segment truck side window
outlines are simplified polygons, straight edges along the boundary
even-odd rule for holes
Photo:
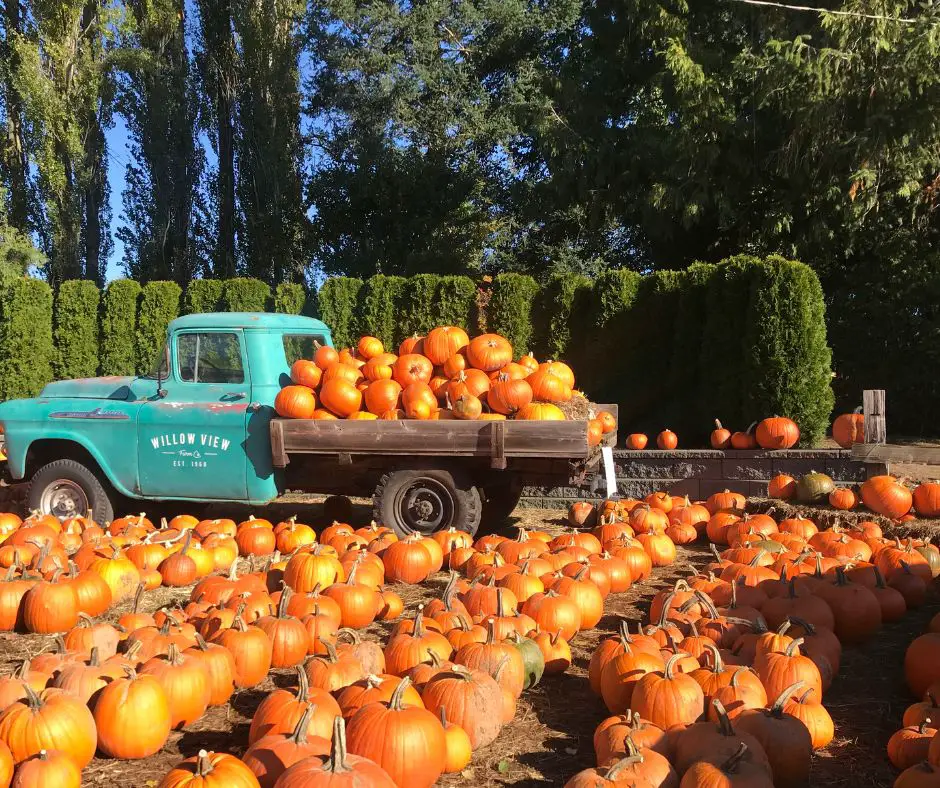
[[[296,361],[300,359],[313,360],[317,345],[321,345],[326,344],[325,339],[322,335],[296,334],[283,334],[283,346],[287,365],[290,366]]]
[[[179,336],[177,343],[177,351],[180,379],[186,382],[235,384],[244,382],[244,373],[239,338],[233,333],[206,332],[208,333],[186,333]]]

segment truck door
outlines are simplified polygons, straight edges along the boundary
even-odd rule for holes
[[[163,385],[164,395],[142,405],[138,417],[140,490],[143,496],[161,498],[244,500],[247,494],[246,424],[251,391],[243,331],[236,329],[200,329],[178,331],[171,338],[170,371]]]

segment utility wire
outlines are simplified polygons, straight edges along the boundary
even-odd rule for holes
[[[919,21],[913,18],[896,17],[858,12],[788,4],[775,2],[768,0],[732,0],[730,1],[752,5],[772,7],[796,11],[847,16],[882,21],[889,21],[907,24],[913,24]]]

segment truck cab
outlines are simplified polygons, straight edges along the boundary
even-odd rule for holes
[[[167,340],[151,374],[135,377],[111,376],[49,383],[36,398],[0,403],[0,423],[9,476],[15,481],[29,480],[27,507],[64,518],[93,509],[98,520],[109,521],[120,498],[264,504],[278,497],[282,473],[272,466],[269,430],[275,395],[289,379],[290,366],[297,358],[312,358],[316,345],[331,344],[330,330],[320,321],[300,316],[262,313],[208,313],[180,317],[169,324]]]

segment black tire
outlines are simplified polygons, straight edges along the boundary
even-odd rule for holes
[[[458,470],[429,469],[404,469],[383,474],[373,495],[373,516],[377,522],[393,529],[400,539],[415,533],[426,535],[452,527],[475,536],[481,522],[482,504],[480,493],[466,474]]]
[[[494,528],[503,523],[517,507],[522,494],[522,486],[514,476],[510,476],[506,481],[500,480],[483,485],[483,502],[482,519],[486,524],[487,529]]]
[[[81,463],[69,458],[52,462],[39,469],[32,477],[27,495],[27,510],[37,510],[44,514],[53,514],[61,519],[70,516],[84,516],[86,512],[77,510],[77,506],[61,504],[57,507],[50,505],[50,498],[54,499],[57,483],[60,489],[69,491],[59,496],[62,501],[74,494],[75,489],[80,490],[87,505],[84,509],[92,509],[95,520],[103,525],[114,519],[114,502],[116,495],[107,482],[101,480],[97,474]]]

